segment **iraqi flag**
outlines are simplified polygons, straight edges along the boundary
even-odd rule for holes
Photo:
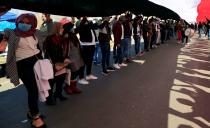
[[[207,17],[209,20],[210,18],[210,0],[149,0],[155,3],[166,7],[174,11],[180,15],[180,17],[184,19],[189,22],[205,22]]]
[[[208,19],[210,19],[210,0],[201,0],[201,1],[197,8],[198,14],[197,18],[197,22],[204,22]]]

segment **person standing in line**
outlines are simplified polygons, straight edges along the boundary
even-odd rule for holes
[[[203,26],[201,22],[199,22],[198,27],[198,31],[199,37],[197,38],[201,38],[202,33],[203,29],[202,31],[203,27]]]
[[[210,21],[207,17],[206,19],[207,21],[206,26],[207,32],[208,40],[210,40]]]
[[[64,88],[67,94],[72,95],[70,94],[74,94],[72,93],[78,94],[82,92],[77,86],[77,77],[79,76],[80,72],[83,73],[84,65],[83,59],[81,53],[81,51],[80,42],[78,38],[74,32],[74,24],[70,22],[63,25],[63,31],[62,35],[63,39],[64,47],[63,46],[64,53],[69,59],[71,62],[68,67],[71,71],[70,85],[66,85]]]
[[[182,34],[183,26],[181,21],[180,20],[177,27],[178,39],[178,43],[180,43],[182,38]]]
[[[157,21],[156,24],[157,22],[156,26],[157,38],[156,44],[159,45],[160,45],[161,32],[160,27],[160,20],[161,19],[157,18]]]
[[[109,18],[105,17],[103,22],[100,26],[99,24],[99,43],[101,48],[102,54],[102,74],[107,75],[110,73],[107,71],[115,71],[115,69],[114,68],[110,66],[110,46],[111,34],[111,30],[109,26]]]
[[[122,41],[124,41],[121,43],[123,43],[122,47],[123,53],[123,59],[125,59],[125,62],[129,63],[132,62],[131,57],[131,41],[132,29],[131,18],[130,14],[126,14],[125,17],[126,20],[123,22],[124,32],[124,37]]]
[[[116,54],[114,62],[114,68],[119,69],[123,66],[127,66],[127,64],[123,63],[122,52],[122,40],[124,36],[124,29],[122,23],[125,19],[125,17],[124,16],[120,16],[113,27],[113,28],[112,32],[113,30],[114,40],[114,45],[115,45],[117,49],[116,50]]]
[[[79,79],[78,83],[83,84],[89,84],[89,82],[87,80],[94,80],[98,78],[92,74],[92,67],[93,59],[95,48],[95,40],[96,36],[94,30],[93,31],[93,26],[92,22],[89,22],[87,18],[88,17],[83,17],[78,28],[77,27],[77,32],[78,32],[80,37],[81,51],[84,62],[84,66],[81,72],[80,71]],[[85,67],[86,69],[86,80],[85,77],[84,75],[85,71]]]
[[[43,50],[46,57],[46,58],[50,59],[53,65],[54,70],[55,74],[54,75],[54,79],[50,79],[49,81],[51,88],[51,90],[49,90],[49,96],[47,97],[46,104],[49,105],[55,105],[56,103],[56,99],[59,98],[61,102],[67,99],[62,93],[64,81],[66,77],[66,68],[70,62],[70,60],[64,55],[63,48],[63,43],[62,45],[63,40],[60,34],[62,26],[61,23],[55,22],[54,23],[53,28],[54,34],[50,35],[45,39],[44,46]],[[55,92],[54,93],[54,88],[55,84],[56,86]]]
[[[143,32],[144,45],[144,49],[147,53],[149,51],[148,46],[149,45],[148,42],[147,36],[148,30],[147,23],[147,19],[144,19],[143,24],[143,30],[142,28]]]
[[[46,125],[41,117],[39,112],[38,101],[38,89],[35,77],[34,70],[34,66],[35,64],[38,60],[38,58],[42,58],[41,53],[38,47],[43,46],[41,45],[43,38],[47,36],[46,35],[42,35],[39,31],[36,30],[37,24],[37,20],[34,14],[29,13],[23,14],[19,16],[18,16],[15,23],[16,23],[16,29],[12,30],[13,29],[6,29],[4,35],[4,41],[7,40],[8,44],[8,50],[6,66],[7,66],[7,73],[12,83],[16,86],[20,84],[19,79],[20,78],[25,86],[28,93],[28,106],[29,110],[27,114],[28,118],[32,119],[31,120],[31,125],[35,128],[46,128]]]
[[[118,20],[119,16],[117,15],[115,17],[114,15],[114,19],[111,21],[111,25],[112,33],[113,35],[113,30]],[[117,55],[117,47],[115,43],[114,42],[113,51],[113,57],[114,61]]]
[[[137,56],[140,52],[140,35],[141,35],[140,31],[139,20],[140,22],[140,17],[136,16],[134,19],[133,24],[133,36],[135,43],[135,53]]]
[[[99,31],[98,27],[99,23],[99,20],[95,19],[94,20],[95,23],[93,24],[95,29],[94,30],[96,37],[95,41],[96,39],[96,45],[94,54],[94,58],[93,61],[95,65],[100,65],[101,63],[101,49],[99,43],[98,37],[99,35]]]
[[[152,49],[152,44],[151,40],[152,42],[153,29],[152,24],[153,26],[153,18],[150,18],[148,21],[147,27],[148,29],[147,36],[148,44],[148,48],[146,49]]]

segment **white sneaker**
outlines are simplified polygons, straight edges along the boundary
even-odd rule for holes
[[[118,65],[121,67],[127,67],[127,64],[123,63]]]
[[[117,69],[120,69],[120,66],[117,64],[113,64],[113,67]]]
[[[86,85],[90,83],[89,82],[83,78],[84,79],[79,79],[78,82],[80,84]]]
[[[95,76],[93,75],[88,75],[87,77],[86,75],[86,80],[94,80],[99,79]]]

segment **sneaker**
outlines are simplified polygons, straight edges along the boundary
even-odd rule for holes
[[[120,69],[120,66],[118,64],[114,64],[113,67],[117,69]]]
[[[83,78],[84,79],[79,79],[78,82],[80,84],[86,85],[90,83],[89,82]]]
[[[94,80],[99,79],[95,76],[93,75],[88,75],[87,77],[86,75],[86,80]]]
[[[128,65],[124,63],[119,64],[120,67],[127,67]]]
[[[102,74],[107,76],[108,74],[109,76],[109,72],[105,70],[106,71],[102,71]]]
[[[107,71],[115,71],[115,68],[111,67],[107,67]]]

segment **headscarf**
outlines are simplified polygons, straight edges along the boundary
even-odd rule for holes
[[[70,22],[68,23],[67,23],[63,25],[64,33],[63,31],[64,34],[70,32],[71,30],[74,26],[74,24]]]
[[[55,22],[53,23],[52,34],[60,34],[60,29],[61,31],[62,24],[58,22]]]
[[[20,14],[22,15],[18,16],[15,22],[16,23],[16,27],[15,31],[17,35],[21,37],[25,37],[34,36],[34,34],[36,31],[37,23],[37,19],[35,15],[31,13],[27,13],[23,14]],[[24,18],[28,18],[31,23],[31,25],[32,25],[30,30],[26,32],[22,31],[18,29],[18,24],[23,21]]]
[[[55,45],[60,44],[61,44],[62,40],[61,36],[60,35],[60,30],[62,25],[60,25],[62,24],[58,22],[54,22],[52,28],[53,26],[52,31],[52,33],[48,36],[46,40],[47,42],[55,44]]]
[[[63,36],[64,38],[67,33],[68,35],[68,40],[70,40],[76,48],[77,47],[78,47],[80,42],[79,41],[79,40],[75,34],[75,32],[74,34],[71,30],[73,29],[74,25],[74,24],[70,22],[63,25],[64,32],[63,30]]]

